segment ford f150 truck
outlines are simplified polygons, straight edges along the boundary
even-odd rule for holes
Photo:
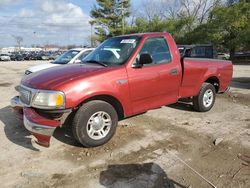
[[[232,62],[224,60],[181,58],[180,54],[175,42],[169,33],[144,33],[114,37],[106,40],[94,51],[85,58],[83,64],[67,65],[40,71],[29,75],[23,78],[17,89],[20,95],[15,97],[11,100],[11,104],[14,109],[21,118],[23,117],[24,126],[35,136],[38,144],[48,147],[52,136],[56,128],[62,126],[67,118],[72,119],[71,124],[73,134],[76,140],[86,147],[92,147],[101,145],[107,142],[114,135],[118,121],[128,117],[143,113],[149,110],[170,104],[176,103],[180,98],[192,98],[194,109],[200,112],[204,112],[211,109],[215,101],[216,93],[226,91],[232,79]]]

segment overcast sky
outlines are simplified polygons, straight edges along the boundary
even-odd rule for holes
[[[0,47],[11,46],[17,45],[13,36],[22,36],[24,46],[30,46],[33,44],[37,45],[52,44],[66,45],[69,44],[86,44],[88,40],[87,39],[90,35],[90,27],[89,22],[90,18],[89,14],[91,9],[95,3],[95,0],[0,0]],[[135,0],[131,2],[133,6],[137,6],[140,1]]]

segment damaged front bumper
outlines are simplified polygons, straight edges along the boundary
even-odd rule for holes
[[[25,128],[31,132],[36,138],[37,140],[36,142],[40,145],[47,147],[49,147],[50,143],[50,139],[54,132],[56,128],[57,127],[61,125],[61,122],[57,120],[51,120],[43,117],[36,113],[34,109],[25,107],[23,109],[23,120]]]
[[[56,128],[57,127],[62,125],[62,123],[60,120],[50,119],[44,117],[38,114],[33,108],[27,107],[21,102],[19,96],[17,96],[11,99],[11,105],[16,114],[19,119],[23,119],[24,124],[25,128],[31,132],[35,137],[37,140],[36,142],[40,145],[44,146],[45,147],[49,147],[50,143],[51,136],[52,136]]]

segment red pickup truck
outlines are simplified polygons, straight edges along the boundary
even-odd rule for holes
[[[175,42],[169,33],[144,33],[114,37],[106,40],[94,51],[87,56],[82,64],[70,65],[48,69],[27,76],[23,78],[20,85],[16,88],[20,95],[12,98],[11,105],[23,120],[25,126],[37,139],[37,143],[44,146],[49,146],[51,136],[56,128],[62,126],[67,118],[73,117],[71,124],[73,134],[77,141],[86,147],[92,147],[104,144],[114,135],[118,121],[131,116],[145,112],[152,109],[166,105],[175,103],[182,98],[192,98],[194,109],[201,112],[207,111],[211,109],[215,101],[216,93],[223,92],[227,90],[232,78],[232,62],[224,60],[181,58],[180,54]]]

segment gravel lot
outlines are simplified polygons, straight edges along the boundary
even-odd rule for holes
[[[212,110],[206,113],[195,112],[189,104],[181,102],[170,106],[150,111],[142,115],[127,119],[120,122],[116,135],[107,145],[89,149],[82,147],[74,141],[68,128],[57,129],[51,143],[51,148],[44,148],[37,145],[29,133],[12,113],[9,104],[10,99],[17,94],[14,88],[19,82],[26,68],[42,62],[0,62],[0,146],[1,150],[0,159],[0,177],[1,187],[55,187],[120,188],[124,187],[129,188],[190,187],[194,188],[213,187],[203,179],[197,173],[218,187],[237,188],[250,188],[250,66],[242,65],[234,66],[234,77],[230,93],[217,95],[216,103]],[[221,142],[217,145],[213,143],[216,139]]]

